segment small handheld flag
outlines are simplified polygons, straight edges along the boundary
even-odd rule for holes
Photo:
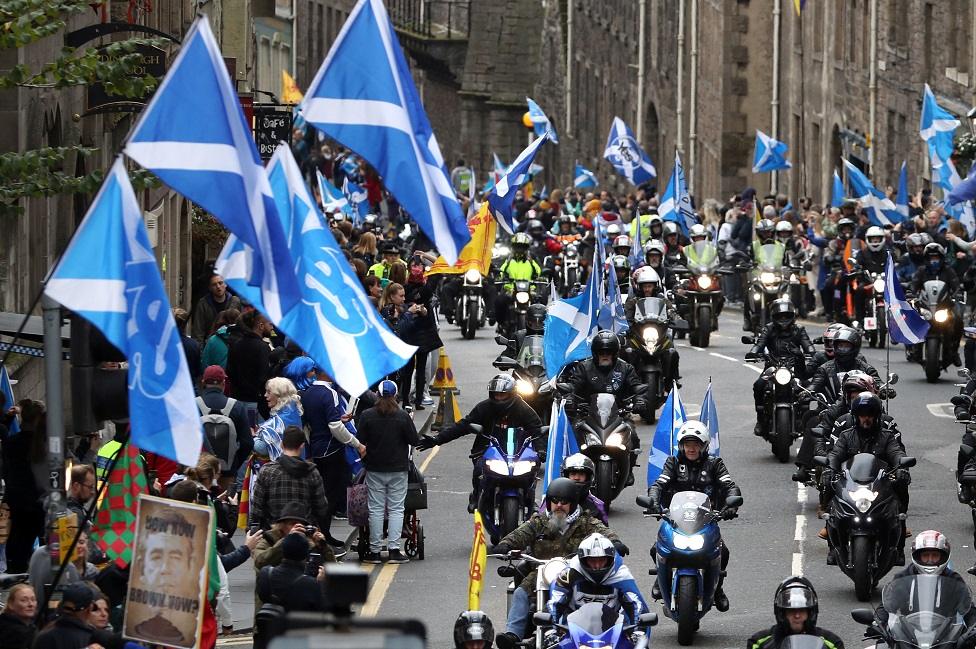
[[[831,206],[839,208],[843,204],[845,195],[844,185],[840,176],[835,168],[832,178],[832,191]]]
[[[757,130],[756,137],[752,173],[759,173],[790,169],[793,165],[786,159],[787,145]]]
[[[538,104],[530,98],[526,97],[529,115],[532,123],[534,132],[536,136],[540,136],[547,132],[550,132],[550,138],[553,144],[558,144],[558,137],[556,131],[548,117]]]
[[[864,173],[848,161],[843,160],[847,172],[850,185],[855,196],[866,210],[871,223],[878,226],[890,225],[901,222],[902,216],[897,210],[895,204],[883,193],[874,186]]]
[[[649,488],[661,474],[666,460],[675,453],[677,431],[686,420],[686,412],[680,397],[677,384],[675,383],[661,411],[649,454],[647,473],[647,484]]]
[[[718,415],[712,391],[713,383],[709,380],[699,416],[699,421],[706,424],[709,434],[709,454],[714,457],[720,457],[720,436]]]
[[[591,188],[597,186],[598,182],[595,174],[581,165],[577,162],[574,168],[574,187],[579,188]]]

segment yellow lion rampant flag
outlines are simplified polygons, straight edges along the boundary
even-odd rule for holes
[[[281,99],[284,104],[299,104],[303,98],[303,94],[299,89],[294,79],[286,70],[282,70],[282,92]]]
[[[477,269],[484,276],[488,275],[496,233],[496,220],[490,213],[487,201],[481,204],[479,211],[468,220],[467,224],[471,235],[471,239],[458,256],[458,260],[453,266],[449,265],[443,257],[439,257],[427,271],[427,275],[442,274],[461,274],[472,268]]]
[[[474,532],[473,543],[469,563],[468,610],[480,610],[480,596],[486,568],[487,552],[487,545],[482,518],[477,509],[474,513]]]

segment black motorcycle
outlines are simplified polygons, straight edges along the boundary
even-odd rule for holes
[[[523,338],[520,348],[514,358],[503,353],[492,364],[501,371],[511,371],[516,381],[516,392],[537,413],[544,424],[548,424],[551,416],[552,402],[552,389],[546,389],[548,381],[545,369],[543,335],[528,335]],[[495,341],[500,345],[504,345],[510,353],[516,342],[501,336],[496,336]]]
[[[841,475],[835,477],[832,487],[834,495],[825,517],[830,540],[836,554],[837,566],[854,582],[856,598],[860,601],[867,601],[880,580],[898,563],[903,527],[898,500],[892,485],[895,475],[882,460],[869,453],[859,453],[846,462]],[[902,457],[898,468],[909,468],[916,464],[915,457]],[[817,456],[814,461],[821,466],[827,466],[826,456]]]
[[[807,405],[807,399],[799,400],[800,383],[795,373],[795,359],[791,357],[778,358],[768,354],[759,357],[746,359],[750,362],[766,362],[766,367],[762,375],[768,378],[772,388],[768,393],[765,406],[770,422],[765,438],[771,444],[772,452],[779,462],[786,463],[790,458],[790,450],[794,440],[801,436],[806,413],[803,408]],[[742,336],[741,341],[745,344],[755,344],[755,339],[750,336]]]
[[[580,253],[578,244],[574,243],[564,244],[561,251],[552,257],[551,263],[554,268],[553,276],[559,296],[565,298],[571,296],[581,283]]]
[[[465,339],[473,339],[478,328],[484,325],[485,319],[484,280],[480,272],[476,268],[472,268],[463,273],[461,289],[454,312],[454,316],[460,327],[462,335]]]
[[[633,483],[633,469],[636,451],[634,442],[637,433],[629,419],[631,398],[619,403],[613,394],[600,393],[592,396],[588,404],[577,404],[577,419],[574,423],[575,434],[579,444],[580,452],[592,459],[595,465],[594,494],[604,502],[608,512],[612,501],[625,487]],[[559,391],[566,393],[571,391],[569,384],[558,384]]]
[[[957,315],[954,306],[954,301],[946,283],[940,280],[929,280],[924,282],[921,294],[916,297],[914,306],[921,316],[929,322],[930,327],[923,342],[906,349],[908,360],[922,365],[928,382],[933,383],[938,381],[942,371],[952,364],[957,350],[952,348],[953,332]]]
[[[649,423],[656,422],[656,411],[665,401],[672,388],[674,359],[678,353],[673,344],[672,331],[688,331],[688,322],[679,318],[672,323],[667,303],[663,298],[644,298],[637,302],[634,319],[629,329],[626,353],[628,361],[632,364],[646,387],[646,411],[639,414]]]

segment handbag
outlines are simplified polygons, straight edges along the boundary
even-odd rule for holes
[[[355,527],[365,527],[368,523],[368,491],[367,486],[364,481],[347,487],[347,509],[348,525]]]

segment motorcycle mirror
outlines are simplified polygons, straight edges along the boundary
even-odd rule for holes
[[[726,497],[725,503],[726,507],[731,507],[731,508],[743,506],[742,505],[744,501],[742,496],[733,496],[735,495]]]
[[[644,614],[639,615],[638,620],[640,626],[653,626],[657,625],[659,619],[657,613],[653,612],[643,613]]]
[[[496,335],[495,340],[495,341],[498,345],[507,346],[509,345],[510,341],[505,337],[500,335]]]
[[[914,467],[917,463],[917,458],[910,456],[906,456],[899,459],[899,468],[907,468]]]
[[[827,456],[815,456],[813,459],[814,464],[824,467],[828,466]]]
[[[817,345],[821,345],[825,342],[822,336],[818,336],[812,340],[812,343]]]
[[[866,625],[871,625],[874,623],[875,617],[874,611],[870,609],[860,608],[851,610],[851,615],[855,622]]]
[[[635,500],[637,505],[644,509],[651,509],[651,501],[649,497],[645,496],[637,496]]]
[[[468,424],[472,431],[477,434],[482,432],[484,427],[480,424],[474,423],[470,423]]]
[[[552,619],[550,614],[546,612],[537,612],[533,614],[533,622],[536,626],[541,627],[551,626],[552,622]]]
[[[753,336],[743,335],[741,338],[741,342],[744,344],[750,344],[750,345],[755,343],[755,339]]]
[[[513,369],[517,366],[517,362],[513,359],[509,357],[505,356],[501,356],[494,361],[493,365],[497,368],[502,370],[506,370]]]
[[[897,373],[889,373],[887,382],[891,385],[894,385],[898,383],[899,377]]]
[[[970,369],[966,368],[960,368],[957,373],[957,375],[961,378],[969,379],[971,375]]]
[[[690,327],[689,323],[685,319],[677,318],[672,328],[678,331],[689,331]]]

